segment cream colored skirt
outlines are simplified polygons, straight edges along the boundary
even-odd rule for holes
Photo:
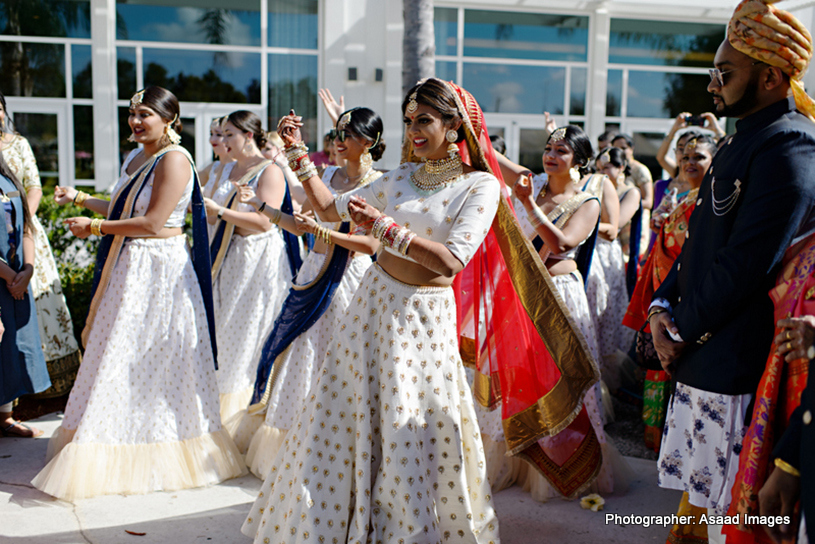
[[[89,336],[87,348],[60,427],[50,441],[47,466],[31,481],[38,489],[62,499],[73,500],[105,494],[137,494],[203,486],[241,475],[245,471],[236,447],[221,426],[214,365],[202,296],[183,235],[165,239],[134,239],[127,241],[118,259]]]

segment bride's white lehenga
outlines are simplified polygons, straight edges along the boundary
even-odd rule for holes
[[[245,471],[238,450],[221,425],[214,365],[204,303],[184,234],[164,239],[126,239],[90,331],[85,354],[61,424],[49,442],[47,466],[31,481],[40,491],[71,501],[103,494],[137,494],[203,486],[241,475]],[[194,182],[192,177],[165,227],[183,226]],[[137,198],[132,216],[145,215],[152,192],[152,175]],[[133,151],[123,166],[119,184],[129,181],[125,171],[138,150]]]
[[[240,416],[243,421],[235,422],[237,429],[233,435],[239,450],[246,451],[246,463],[252,473],[260,478],[265,478],[290,426],[302,409],[323,362],[331,333],[339,324],[365,272],[372,263],[371,256],[353,252],[340,282],[325,313],[306,331],[300,335],[278,359],[274,364],[273,378],[265,412]],[[317,277],[323,267],[326,255],[312,251],[306,258],[297,276],[297,283],[304,286]],[[338,167],[328,167],[322,176],[327,187],[331,188],[330,182]],[[382,174],[373,171],[370,177],[365,176],[372,181]],[[227,422],[227,430],[233,433],[233,422]],[[247,419],[263,419],[256,423],[248,424]],[[334,224],[323,224],[329,228],[334,228]]]
[[[518,482],[536,501],[545,502],[551,498],[561,496],[543,475],[526,462],[514,457],[506,456],[506,447],[500,408],[490,411],[477,404],[477,413],[487,456],[487,466],[493,488],[498,491]],[[626,462],[606,434],[603,427],[603,410],[599,381],[584,396],[583,403],[601,447],[603,461],[598,476],[587,490],[604,494],[625,492],[631,473]],[[588,304],[581,274],[576,272],[551,277],[558,292],[587,345],[589,353],[596,363],[599,359],[599,354],[593,320]],[[531,240],[538,236],[529,219],[526,210],[517,200],[514,206],[518,220],[524,234]],[[547,180],[545,174],[533,177],[532,194],[538,194]]]
[[[233,234],[227,252],[213,286],[213,294],[218,351],[218,365],[217,378],[220,395],[222,421],[227,422],[233,415],[246,408],[251,398],[261,351],[288,292],[292,277],[282,231],[274,224],[267,232],[245,236]],[[228,180],[236,162],[231,162],[223,167],[220,181],[211,198],[221,206],[225,206],[235,188]],[[247,204],[238,204],[238,212],[255,212],[254,208]],[[248,183],[256,189],[257,180],[264,170],[260,170]]]
[[[258,543],[367,542],[400,541],[414,543],[473,542],[485,544],[498,542],[498,529],[473,402],[458,349],[455,297],[452,288],[408,285],[397,281],[375,264],[367,270],[339,327],[334,330],[320,376],[278,454],[242,529]],[[418,166],[408,162],[365,188],[339,196],[335,202],[343,220],[349,220],[347,206],[351,193],[365,197],[366,201],[425,238],[445,244],[465,265],[483,241],[498,207],[499,183],[492,175],[481,172],[468,173],[433,194],[419,193],[407,179]]]

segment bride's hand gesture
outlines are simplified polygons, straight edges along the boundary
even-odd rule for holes
[[[382,215],[378,210],[366,202],[365,199],[357,196],[352,196],[348,205],[348,210],[354,222],[360,229],[364,229],[365,233],[369,233],[373,225],[374,221]]]
[[[303,141],[300,129],[303,125],[302,121],[302,117],[296,115],[293,108],[288,115],[283,117],[278,123],[277,132],[287,147],[298,144]]]

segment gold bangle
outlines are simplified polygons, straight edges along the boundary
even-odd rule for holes
[[[282,217],[282,213],[280,209],[273,208],[271,209],[272,217],[269,218],[271,222],[276,225],[279,224]]]
[[[661,313],[668,313],[668,310],[665,308],[660,306],[656,306],[653,308],[648,312],[647,319],[650,323],[651,318]]]
[[[91,234],[98,236],[103,236],[101,229],[101,225],[104,219],[96,218],[91,220],[90,229]]]
[[[77,191],[77,193],[74,198],[74,204],[78,207],[84,207],[84,204],[87,199],[90,195],[87,193],[83,191]]]
[[[779,458],[775,458],[774,463],[776,467],[785,472],[793,476],[800,478],[801,474],[799,470],[783,460]]]

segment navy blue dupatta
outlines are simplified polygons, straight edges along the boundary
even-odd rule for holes
[[[192,214],[192,238],[191,259],[199,283],[206,312],[212,350],[217,370],[217,350],[212,289],[211,268],[208,241],[206,215],[200,183],[193,159],[183,147],[173,145],[166,147],[145,162],[112,197],[107,217],[108,221],[131,218],[135,203],[161,157],[170,151],[181,151],[190,162],[194,178],[191,200]],[[87,344],[87,339],[102,297],[109,283],[111,275],[126,238],[122,235],[104,235],[98,248],[92,290],[92,300],[85,328],[82,333],[83,344]]]
[[[342,279],[348,263],[350,251],[338,245],[331,245],[329,249],[322,269],[315,280],[306,285],[293,284],[276,320],[272,331],[264,345],[258,365],[254,390],[251,405],[264,401],[270,391],[270,379],[276,359],[285,352],[295,339],[313,326],[327,310]],[[339,233],[349,233],[351,223],[343,222],[339,229]]]
[[[639,258],[641,243],[643,211],[642,203],[633,217],[630,224],[629,254],[629,258],[626,269],[626,283],[628,294],[629,300],[635,288],[638,277],[639,263]]]

